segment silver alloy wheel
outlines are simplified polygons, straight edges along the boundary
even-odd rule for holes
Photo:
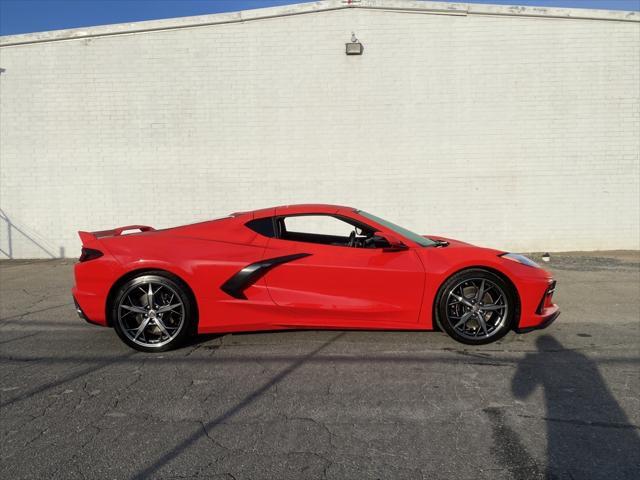
[[[172,341],[181,331],[185,322],[185,306],[178,292],[166,284],[155,282],[143,282],[130,287],[120,298],[118,306],[117,318],[122,331],[132,342],[145,347],[158,348]]]
[[[447,320],[456,333],[468,339],[486,339],[499,332],[507,320],[509,311],[508,300],[502,288],[490,280],[483,278],[471,278],[458,283],[448,292],[446,309],[447,315]]]

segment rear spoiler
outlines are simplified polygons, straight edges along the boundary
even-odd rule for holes
[[[125,232],[139,230],[137,231],[144,232],[155,231],[154,227],[142,225],[129,225],[109,230],[97,231],[93,232],[81,231],[78,232],[83,244],[89,244],[94,242],[100,238],[118,236],[122,235]]]

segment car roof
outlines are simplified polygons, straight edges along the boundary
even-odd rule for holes
[[[306,211],[311,212],[334,212],[338,210],[345,209],[354,209],[351,207],[339,205],[327,204],[294,204],[290,205],[285,205],[274,207],[279,213],[298,212]]]
[[[250,211],[236,212],[231,215],[236,216],[251,214],[255,217],[260,217],[269,215],[273,215],[277,212],[278,215],[310,213],[335,213],[340,210],[356,210],[355,208],[347,206],[327,204],[291,204],[272,207]]]

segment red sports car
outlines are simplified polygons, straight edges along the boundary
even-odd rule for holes
[[[72,291],[79,316],[92,323],[112,327],[126,344],[141,351],[162,351],[175,347],[192,334],[290,329],[343,329],[432,330],[440,327],[454,339],[465,344],[485,344],[501,338],[511,329],[521,332],[547,327],[560,313],[552,298],[556,284],[551,275],[523,255],[483,248],[443,237],[419,235],[374,215],[350,207],[327,205],[292,205],[232,214],[221,219],[161,230],[138,225],[97,232],[79,232],[83,245],[82,254],[75,268],[75,285]]]

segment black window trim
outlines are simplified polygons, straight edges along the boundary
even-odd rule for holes
[[[369,230],[373,232],[379,231],[379,230],[358,220],[356,220],[346,216],[332,213],[297,213],[299,214],[281,215],[277,215],[273,217],[275,223],[274,227],[275,237],[281,240],[288,240],[281,237],[281,233],[279,221],[282,220],[282,224],[284,225],[284,219],[290,217],[313,216],[323,216],[332,217],[341,220],[350,225],[357,228]],[[297,232],[301,234],[305,232]]]
[[[265,238],[274,238],[285,241],[289,241],[301,243],[313,243],[298,240],[283,238],[281,227],[284,226],[284,219],[289,217],[312,216],[319,216],[332,217],[344,222],[353,227],[372,232],[380,231],[379,229],[359,220],[343,215],[335,213],[317,212],[300,213],[277,215],[250,220],[244,224],[248,228],[257,234]],[[257,220],[263,220],[270,217],[272,224],[273,236],[269,236],[257,231],[249,225]],[[328,244],[318,243],[318,244],[332,247],[353,248],[348,246]],[[300,234],[305,232],[296,232]],[[375,247],[377,249],[383,247]],[[317,235],[323,235],[318,233]]]

